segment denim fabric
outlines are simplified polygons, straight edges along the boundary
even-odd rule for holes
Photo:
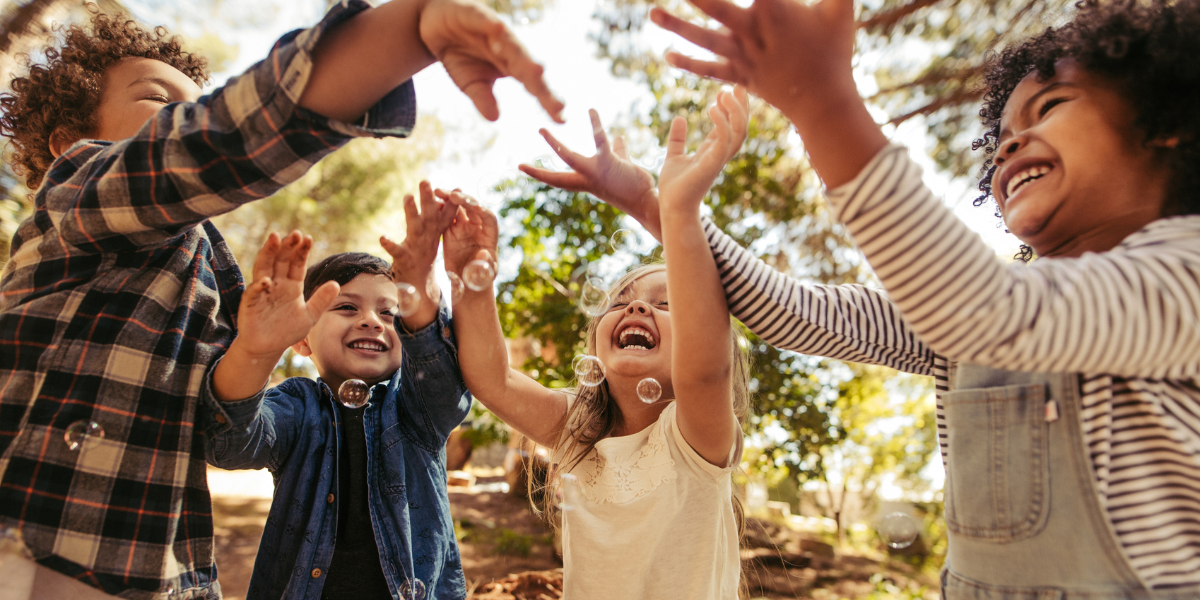
[[[434,323],[411,335],[396,321],[404,353],[401,367],[390,381],[376,384],[364,416],[367,451],[368,504],[383,571],[393,594],[413,575],[427,586],[427,598],[462,600],[467,594],[446,491],[445,442],[448,435],[467,415],[472,401],[461,378],[448,310],[444,305]],[[256,397],[225,405],[232,420],[219,430],[209,432],[209,462],[221,468],[240,469],[269,468],[275,478],[275,494],[251,578],[248,599],[319,599],[333,554],[338,514],[338,454],[342,443],[336,401],[323,381],[294,377]]]
[[[1127,598],[1158,600],[1200,597],[1200,588],[1149,590],[1134,572],[1098,499],[1092,467],[1081,429],[1078,374],[1004,371],[965,363],[952,365],[949,377],[951,391],[943,397],[948,443],[945,495],[949,546],[942,582],[944,600],[1047,600],[1060,599],[1113,600]],[[1056,402],[1059,418],[1046,421],[1046,403]]]

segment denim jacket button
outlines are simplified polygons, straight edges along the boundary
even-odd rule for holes
[[[312,577],[314,578],[318,578],[322,575],[322,570],[319,568],[314,568],[311,573]]]
[[[443,328],[442,333],[444,338],[449,339],[451,336],[451,331],[450,327],[447,326]]]
[[[216,413],[215,419],[217,423],[222,424],[222,425],[227,423],[227,418],[222,414],[218,413],[217,415]]]
[[[327,496],[327,503],[332,504],[335,500],[335,495],[331,493]]]

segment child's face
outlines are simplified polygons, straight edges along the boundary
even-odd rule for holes
[[[181,71],[161,61],[139,57],[127,57],[110,66],[105,72],[100,103],[97,109],[97,130],[92,137],[100,140],[117,141],[132,137],[154,114],[168,103],[184,101],[194,103],[201,95],[201,89]]]
[[[1134,128],[1135,111],[1109,82],[1079,67],[1073,60],[1061,60],[1056,66],[1056,75],[1042,83],[1033,73],[1016,86],[1004,109],[992,188],[1008,229],[1041,255],[1076,255],[1109,231],[1128,229],[1131,223],[1142,225],[1161,217],[1170,173],[1160,149],[1145,143],[1143,134]]]
[[[601,317],[596,330],[596,354],[605,367],[606,376],[610,378],[625,378],[635,383],[646,377],[654,377],[662,386],[666,397],[666,391],[671,389],[671,321],[668,306],[666,272],[658,271],[639,278],[615,299],[608,312]]]
[[[399,298],[395,285],[388,276],[362,273],[341,287],[339,294],[330,306],[320,317],[304,341],[294,347],[299,354],[311,357],[321,377],[335,393],[343,381],[350,379],[360,379],[370,384],[389,379],[400,366],[402,354],[398,335],[392,323]]]

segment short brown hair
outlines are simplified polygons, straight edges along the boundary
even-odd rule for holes
[[[76,25],[55,30],[62,42],[45,49],[46,64],[31,65],[27,76],[14,78],[10,93],[0,94],[0,135],[11,138],[11,162],[15,173],[25,179],[28,188],[36,189],[54,159],[48,144],[56,131],[67,139],[81,139],[93,134],[96,129],[95,114],[101,98],[103,76],[108,67],[126,57],[142,57],[161,61],[179,70],[202,87],[209,79],[207,60],[198,55],[183,51],[179,36],[170,36],[165,28],[157,27],[148,31],[125,15],[94,14],[88,27]]]

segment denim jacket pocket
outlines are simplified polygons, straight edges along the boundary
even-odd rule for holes
[[[1012,541],[1035,535],[1047,522],[1049,503],[1048,426],[1043,417],[1047,391],[1045,383],[955,391],[945,395],[944,404],[948,438],[946,520],[948,528],[955,534],[997,542]]]

